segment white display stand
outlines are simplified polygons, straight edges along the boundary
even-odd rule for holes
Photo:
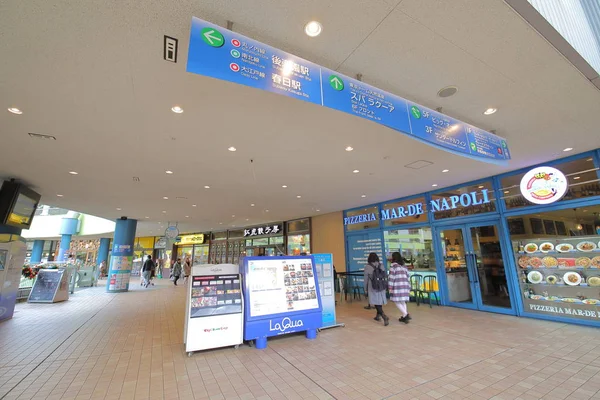
[[[54,303],[68,300],[69,296],[69,291],[68,284],[70,276],[69,272],[64,269],[41,269],[38,273],[36,280],[29,295],[28,302],[33,303]]]
[[[229,346],[237,347],[243,343],[243,332],[244,310],[242,291],[242,284],[239,266],[231,264],[220,264],[216,265],[208,265],[194,266],[187,287],[186,316],[184,334],[184,341],[188,355],[191,356],[193,352],[203,350]]]

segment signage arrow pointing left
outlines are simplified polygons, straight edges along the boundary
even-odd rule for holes
[[[201,35],[204,42],[213,47],[219,48],[223,46],[225,42],[223,35],[217,30],[213,28],[208,27],[201,30]]]

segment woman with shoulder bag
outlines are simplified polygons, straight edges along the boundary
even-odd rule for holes
[[[376,253],[370,253],[368,259],[368,264],[365,268],[364,278],[367,291],[369,295],[369,303],[375,306],[377,313],[374,319],[378,321],[384,320],[384,326],[389,326],[389,319],[383,311],[383,305],[387,304],[386,292],[387,290],[387,278],[386,273]]]
[[[388,287],[389,285],[390,300],[395,303],[402,315],[399,321],[408,324],[411,319],[407,309],[407,302],[409,301],[410,291],[410,285],[408,271],[405,265],[403,258],[399,252],[394,252],[392,255],[392,264],[390,269]]]

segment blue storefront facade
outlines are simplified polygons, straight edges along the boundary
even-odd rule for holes
[[[600,327],[600,149],[578,155],[533,166],[508,173],[412,196],[344,211],[344,219],[347,272],[362,271],[369,253],[376,252],[388,268],[392,251],[399,251],[405,258],[420,288],[437,291],[442,305]],[[536,167],[544,167],[563,180],[554,179],[559,190],[553,188],[532,199],[527,192],[527,184],[538,180],[544,183],[543,172]]]

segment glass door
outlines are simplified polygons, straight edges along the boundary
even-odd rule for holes
[[[499,226],[495,223],[479,223],[440,229],[440,238],[444,261],[447,300],[452,305],[468,308],[514,314],[507,280],[504,260],[505,256],[500,240]]]

